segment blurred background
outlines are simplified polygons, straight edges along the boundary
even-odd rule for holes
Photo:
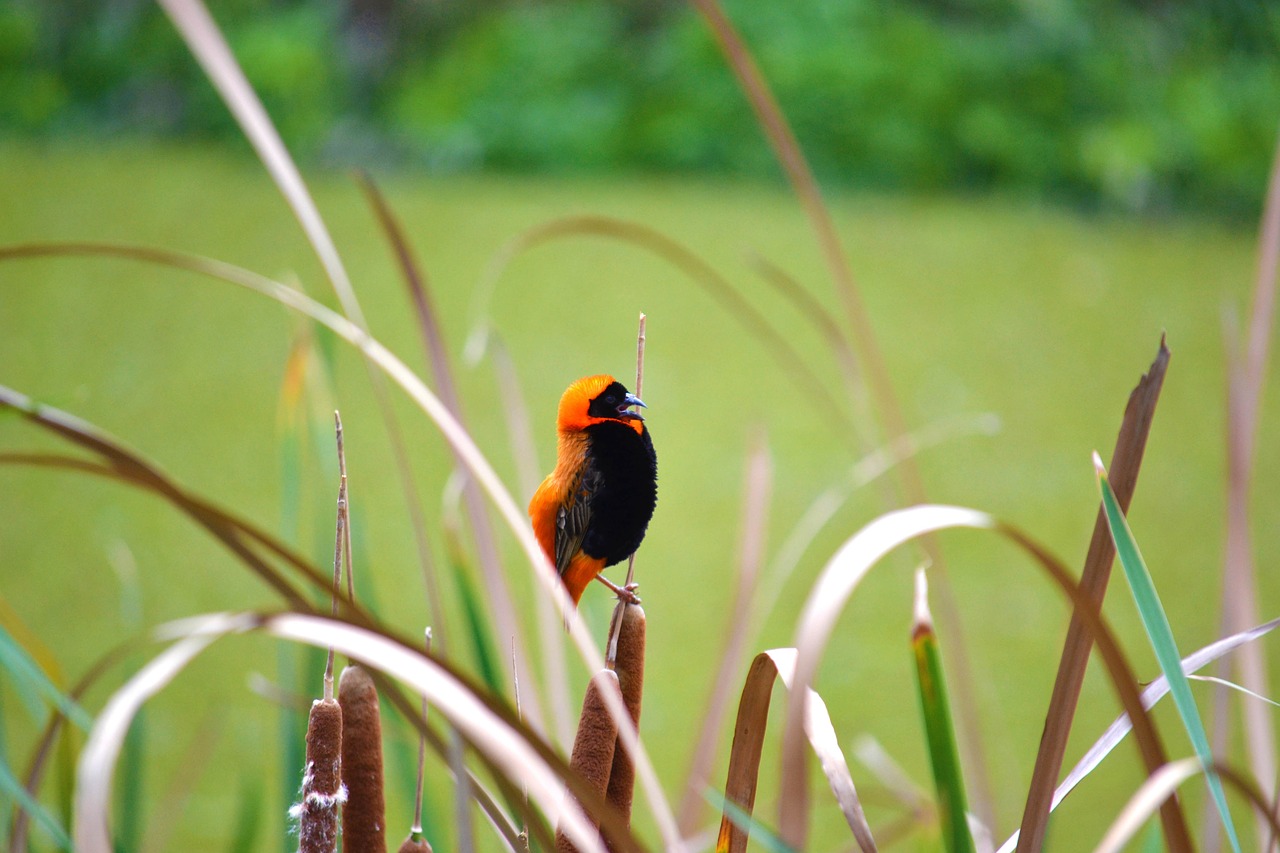
[[[852,493],[784,577],[782,547],[807,511],[872,449],[881,411],[859,409],[812,314],[771,285],[780,270],[849,336],[840,301],[810,226],[704,20],[679,2],[215,2],[210,9],[301,167],[342,255],[375,335],[433,384],[401,273],[351,170],[372,172],[399,216],[428,276],[473,435],[522,506],[531,490],[522,463],[541,476],[553,464],[555,401],[572,378],[606,370],[630,382],[637,313],[650,316],[645,397],[661,467],[660,504],[637,567],[649,620],[649,676],[642,730],[670,798],[677,800],[730,625],[752,619],[751,652],[793,642],[797,614],[826,559],[867,521],[907,500],[896,480]],[[943,436],[918,459],[928,499],[983,509],[1020,526],[1078,568],[1099,499],[1089,453],[1109,455],[1128,395],[1167,332],[1173,356],[1131,517],[1184,654],[1220,636],[1227,353],[1245,322],[1256,270],[1257,225],[1280,121],[1280,10],[1264,0],[729,1],[724,8],[757,58],[823,187],[907,426]],[[362,362],[352,350],[257,295],[147,264],[81,258],[0,263],[0,382],[101,426],[199,495],[255,521],[324,565],[331,557],[336,472],[328,421],[337,406],[346,422],[360,598],[405,635],[417,635],[430,612],[399,472]],[[289,210],[166,16],[143,0],[0,2],[0,244],[79,239],[155,246],[213,257],[300,286],[331,306],[337,302]],[[279,607],[279,599],[198,529],[157,500],[93,477],[0,465],[0,614],[73,681],[108,649],[167,620],[215,610]],[[122,849],[291,849],[283,814],[297,787],[297,713],[262,683],[305,698],[320,688],[316,660],[250,636],[220,643],[149,705],[118,826]],[[1063,601],[1018,552],[986,535],[954,532],[940,542],[969,645],[998,840],[1016,828],[1068,617]],[[906,548],[869,576],[841,622],[818,683],[846,752],[863,733],[875,737],[925,793],[931,784],[910,663],[911,573],[922,555]],[[453,461],[433,425],[395,395],[452,629],[436,628],[452,659],[474,671],[461,577],[483,593],[468,536],[459,555],[445,546]],[[551,220],[582,214],[613,216],[676,240],[771,322],[837,404],[831,407],[696,280],[644,246],[576,234],[508,254],[512,241]],[[747,450],[763,435],[774,467],[763,571],[770,608],[749,617],[733,611]],[[1142,776],[1127,743],[1064,805],[1049,834],[1055,849],[1090,849]],[[1280,398],[1264,395],[1252,507],[1258,566],[1280,559]],[[850,759],[874,828],[903,849],[937,850],[938,839],[874,773]],[[0,753],[21,768],[44,718],[0,681]],[[1108,683],[1091,667],[1066,763],[1078,757],[1118,712]],[[416,743],[403,724],[388,724],[388,764],[401,785],[389,804],[393,835],[408,827]],[[1118,574],[1105,606],[1143,681],[1157,670]],[[510,534],[498,535],[532,659],[534,590]],[[13,417],[0,417],[0,451],[65,452],[68,448]],[[454,849],[444,766],[433,758],[428,814],[443,850]],[[536,443],[532,460],[513,446],[506,417],[519,405],[499,369],[508,354]],[[847,850],[850,835],[829,799],[818,804],[812,850]],[[758,814],[776,819],[776,749],[768,744]],[[84,701],[94,711],[145,656],[113,669]],[[1280,574],[1260,571],[1260,615],[1275,616]],[[589,590],[582,611],[601,636],[611,601]],[[484,326],[495,332],[480,361],[463,358],[464,342]],[[54,811],[71,790],[66,766],[42,791]],[[1170,708],[1159,710],[1173,755],[1189,754]],[[571,658],[571,705],[587,675]],[[723,782],[726,732],[711,784]],[[1197,824],[1203,791],[1186,791]],[[642,806],[638,831],[657,837]]]
[[[819,176],[830,186],[969,191],[992,188],[1130,210],[1182,208],[1248,215],[1257,209],[1259,178],[1268,169],[1280,82],[1276,59],[1280,10],[1264,0],[1203,0],[1187,4],[1146,0],[813,0],[797,4],[729,1],[724,7],[755,52]],[[689,4],[668,0],[513,2],[225,0],[211,8],[292,150],[314,162],[393,164],[437,174],[491,170],[566,174],[667,173],[772,178],[777,169],[708,30]],[[236,144],[240,135],[154,3],[144,0],[10,0],[0,11],[0,129],[19,138],[140,136]]]

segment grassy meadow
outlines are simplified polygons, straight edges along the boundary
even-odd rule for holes
[[[1094,217],[1014,199],[857,195],[828,198],[907,422],[914,428],[948,422],[957,434],[918,457],[930,501],[982,508],[1030,533],[1079,571],[1099,500],[1089,452],[1109,456],[1128,393],[1154,356],[1163,330],[1173,355],[1130,517],[1184,654],[1218,637],[1224,510],[1224,323],[1246,311],[1256,263],[1254,229],[1207,221]],[[428,624],[427,600],[393,456],[358,353],[333,340],[333,392],[289,405],[285,366],[305,324],[275,303],[216,281],[127,261],[80,258],[0,263],[0,383],[101,426],[192,490],[282,536],[323,566],[331,559],[335,470],[326,409],[340,407],[346,429],[357,570],[364,601],[407,636]],[[571,379],[607,371],[632,384],[637,313],[649,315],[644,400],[660,463],[660,504],[636,566],[649,622],[648,694],[640,730],[670,797],[677,800],[730,622],[750,616],[732,611],[746,451],[762,432],[774,466],[765,569],[807,507],[861,458],[856,439],[753,336],[681,271],[636,246],[577,236],[519,253],[500,278],[485,313],[512,358],[533,426],[539,476],[553,464],[555,402]],[[514,405],[495,377],[492,357],[470,365],[461,354],[479,315],[475,287],[502,246],[527,228],[567,214],[602,214],[640,223],[677,240],[717,270],[782,332],[843,406],[849,399],[831,352],[806,318],[762,280],[751,259],[768,258],[838,317],[840,307],[801,207],[781,186],[678,179],[450,178],[376,174],[428,273],[474,437],[521,504],[526,500],[503,413]],[[279,607],[276,597],[203,532],[158,500],[91,477],[6,465],[0,471],[0,596],[73,680],[110,647],[165,621],[208,611]],[[124,145],[102,148],[0,146],[0,242],[107,240],[190,251],[292,282],[335,304],[296,222],[256,161],[212,150]],[[247,801],[262,801],[257,850],[283,849],[285,767],[276,706],[248,687],[254,673],[294,690],[274,641],[249,636],[219,642],[147,708],[141,849],[228,849]],[[1001,841],[1017,826],[1070,608],[1024,556],[993,536],[960,531],[939,538],[969,644]],[[921,555],[907,547],[871,573],[843,616],[817,683],[847,753],[859,734],[872,734],[926,792],[931,784],[910,664],[911,574]],[[353,179],[339,171],[307,174],[376,337],[431,381],[409,300],[382,233]],[[394,391],[447,596],[446,654],[473,667],[438,528],[453,460],[431,423]],[[815,539],[760,625],[749,652],[793,643],[796,618],[816,575],[840,543],[891,505],[881,489],[860,489]],[[1058,810],[1049,835],[1053,850],[1090,849],[1144,774],[1126,743]],[[1265,396],[1252,507],[1263,619],[1276,614],[1280,495],[1269,485],[1280,470],[1280,398]],[[404,725],[388,725],[391,836],[409,825],[415,740]],[[1067,756],[1068,767],[1119,711],[1110,687],[1092,664]],[[1147,681],[1158,673],[1118,568],[1104,609]],[[38,727],[19,695],[0,690],[5,753],[21,767]],[[814,768],[816,850],[848,849],[848,832]],[[508,581],[530,627],[535,588],[510,535],[499,528]],[[0,418],[0,452],[66,449],[15,417]],[[874,828],[902,815],[870,773],[849,759]],[[757,816],[776,823],[776,731],[767,743]],[[430,758],[429,799],[437,828],[451,823],[442,764]],[[612,599],[598,586],[582,605],[593,631],[602,637]],[[1170,707],[1155,714],[1174,757],[1191,754]],[[937,836],[924,829],[895,849],[936,849]],[[587,673],[573,657],[569,669],[575,708]],[[1185,789],[1198,826],[1203,784]],[[144,659],[136,655],[105,679],[112,686]],[[643,808],[636,818],[641,838],[657,838]],[[989,413],[1000,423],[993,435],[972,428]],[[97,687],[84,704],[97,710],[110,691]],[[714,777],[722,784],[727,729]],[[314,427],[290,425],[299,408]],[[307,435],[294,466],[290,444]],[[1195,686],[1207,714],[1210,692]]]

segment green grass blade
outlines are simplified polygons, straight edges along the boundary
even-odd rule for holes
[[[916,614],[912,637],[912,646],[916,663],[920,699],[938,800],[939,818],[946,850],[950,853],[974,853],[975,847],[967,822],[967,801],[949,701],[942,669],[941,655],[927,601],[927,586],[924,569],[917,571]]]
[[[134,718],[126,736],[120,758],[119,789],[115,812],[114,842],[117,851],[135,851],[141,849],[141,817],[145,802],[145,785],[147,738],[146,710],[142,709]]]
[[[481,681],[496,695],[504,696],[509,688],[505,683],[494,640],[495,635],[485,618],[484,609],[474,582],[463,566],[454,561],[453,567],[456,571],[457,582],[466,624],[466,633],[470,641]]]
[[[1192,745],[1205,770],[1209,789],[1235,853],[1240,853],[1241,847],[1226,801],[1220,778],[1212,769],[1213,758],[1207,735],[1187,678],[1181,666],[1181,656],[1176,645],[1171,628],[1148,569],[1108,480],[1100,459],[1095,453],[1094,461],[1097,471],[1104,509],[1120,561],[1145,629],[1163,673],[1168,681],[1171,695]]]
[[[0,667],[12,674],[18,687],[17,692],[25,701],[35,720],[43,719],[45,709],[39,700],[42,696],[48,703],[59,710],[78,727],[86,731],[93,725],[91,716],[61,691],[36,661],[4,627],[0,625]]]
[[[30,794],[12,771],[7,762],[0,761],[0,793],[17,803],[20,808],[28,813],[45,832],[59,849],[71,852],[72,848],[70,837],[64,827],[38,802]]]

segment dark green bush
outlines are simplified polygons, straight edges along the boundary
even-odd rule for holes
[[[1274,143],[1280,94],[1276,11],[1260,3],[1148,4],[1130,0],[1022,4],[965,0],[799,0],[793,3],[726,0],[725,7],[751,46],[821,178],[834,184],[918,190],[998,188],[1134,209],[1180,206],[1250,213],[1257,208]],[[484,169],[570,172],[614,169],[772,176],[778,171],[736,84],[703,21],[684,3],[607,0],[550,0],[546,2],[407,3],[234,0],[213,6],[244,66],[291,146],[304,157],[394,160],[442,171]],[[12,0],[0,8],[0,132],[26,136],[84,132],[234,138],[233,125],[151,0],[114,2]]]

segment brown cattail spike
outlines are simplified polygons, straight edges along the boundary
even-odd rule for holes
[[[290,815],[299,822],[299,853],[331,853],[335,850],[338,832],[338,808],[346,797],[346,791],[341,782],[341,754],[343,730],[342,709],[334,699],[316,700],[311,709],[306,740],[306,760],[302,788],[302,800],[290,809]]]
[[[617,674],[609,670],[601,670],[590,682],[584,697],[583,706],[570,760],[570,768],[584,777],[591,786],[603,796],[608,785],[617,737],[616,723],[606,707],[603,690],[618,690]],[[562,830],[557,828],[555,841],[557,853],[576,853],[578,848]],[[587,819],[598,827],[598,822],[587,815]]]
[[[644,674],[646,618],[643,608],[637,604],[623,604],[624,609],[617,644],[615,668],[625,706],[632,721],[638,729],[641,710]],[[614,753],[606,796],[609,803],[619,809],[628,827],[630,822],[634,790],[635,770],[632,758],[619,741]]]
[[[382,745],[379,704],[376,688],[369,673],[359,665],[351,664],[344,669],[339,682],[338,701],[342,708],[345,732],[342,744],[342,775],[348,794],[343,810],[343,853],[386,853],[385,808]]]
[[[431,845],[423,838],[415,839],[411,834],[399,847],[397,853],[433,853]]]

